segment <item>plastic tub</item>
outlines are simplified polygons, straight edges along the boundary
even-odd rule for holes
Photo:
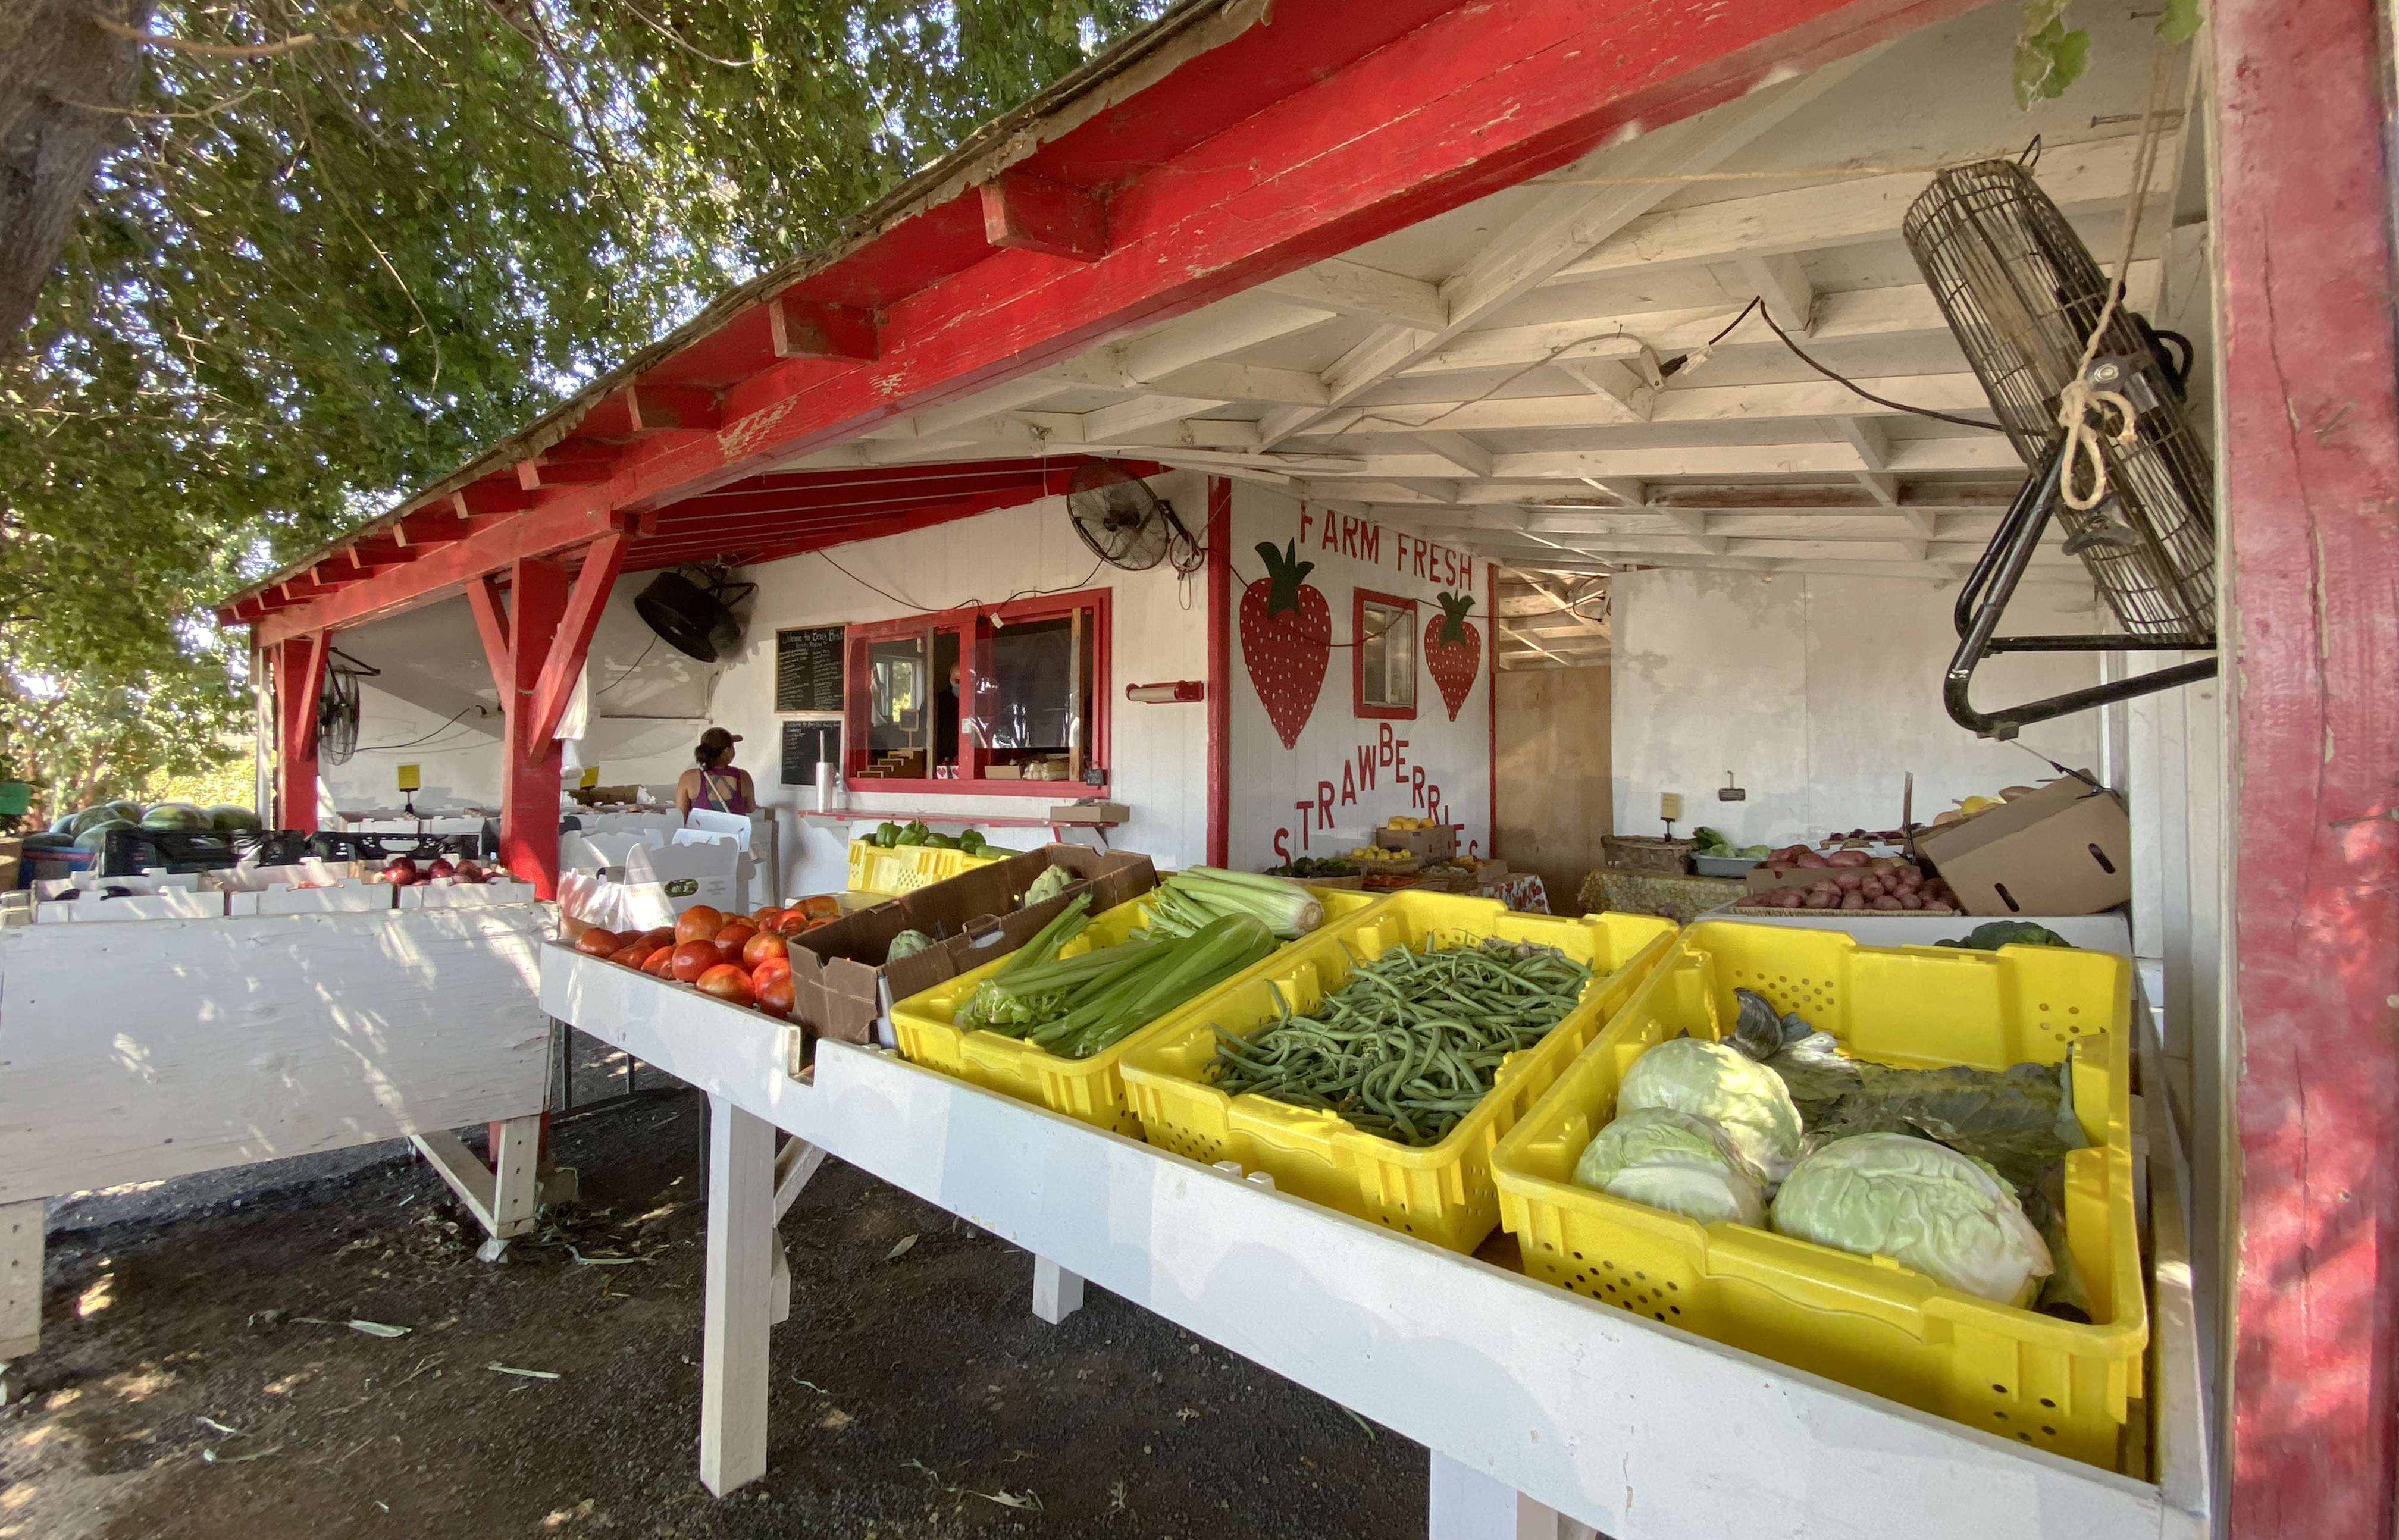
[[[1310,941],[1307,939],[1287,944],[1240,974],[1088,1059],[1056,1056],[1030,1042],[988,1032],[961,1029],[952,1021],[956,1010],[1013,952],[894,1005],[890,1018],[900,1050],[910,1060],[1129,1137],[1142,1138],[1142,1126],[1131,1108],[1119,1068],[1124,1058],[1141,1044],[1247,979],[1280,966],[1283,958]],[[1100,913],[1060,954],[1068,957],[1123,940],[1143,923],[1142,901],[1137,898]],[[1333,890],[1313,890],[1332,927],[1385,901],[1380,896]]]
[[[881,847],[863,840],[851,842],[848,850],[848,890],[891,898],[959,874],[969,869],[1019,852],[1002,851],[986,856],[976,852],[925,845]]]
[[[1494,1144],[1582,1049],[1671,946],[1676,926],[1662,918],[1612,913],[1568,918],[1511,912],[1498,900],[1403,889],[1372,910],[1296,945],[1265,968],[1154,1031],[1123,1062],[1123,1077],[1148,1141],[1208,1163],[1228,1160],[1272,1174],[1280,1189],[1460,1251],[1472,1250],[1498,1223],[1498,1208],[1487,1164]],[[1503,1063],[1492,1092],[1437,1145],[1416,1149],[1357,1129],[1336,1115],[1251,1095],[1228,1096],[1209,1083],[1217,1026],[1244,1035],[1277,1016],[1273,984],[1296,1013],[1349,981],[1351,956],[1372,960],[1393,945],[1451,944],[1493,937],[1556,946],[1597,972],[1579,1006],[1538,1044]]]
[[[1583,1055],[1499,1144],[1493,1159],[1505,1226],[1518,1237],[1528,1274],[1595,1299],[2027,1445],[2114,1469],[2130,1404],[2139,1394],[2148,1318],[2135,1236],[2129,1105],[2131,1049],[2128,964],[2106,952],[2019,946],[1987,953],[1930,947],[1869,948],[1838,932],[1706,921],[1692,927]],[[1730,1028],[1743,986],[1837,1036],[1852,1056],[1912,1068],[1963,1064],[1987,1069],[2069,1058],[2074,1110],[2091,1147],[2068,1153],[2065,1183],[2067,1240],[2092,1296],[2093,1323],[2079,1324],[1961,1294],[1887,1258],[1863,1257],[1738,1224],[1708,1225],[1571,1184],[1569,1175],[1592,1135],[1611,1117],[1620,1075],[1647,1047],[1684,1033],[1714,1040]]]

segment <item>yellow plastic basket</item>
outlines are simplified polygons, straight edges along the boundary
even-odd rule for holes
[[[1141,1138],[1142,1127],[1131,1109],[1118,1067],[1126,1055],[1157,1033],[1249,977],[1278,966],[1281,959],[1308,941],[1305,939],[1281,948],[1248,970],[1089,1059],[1057,1057],[1029,1042],[987,1032],[963,1030],[953,1023],[956,1011],[1006,959],[1005,955],[894,1005],[891,1019],[901,1053],[912,1061],[1129,1137]],[[1143,923],[1141,899],[1105,911],[1060,952],[1064,958],[1123,940]],[[1326,912],[1328,927],[1383,902],[1381,896],[1310,888]]]
[[[1505,1227],[1518,1237],[1530,1276],[1767,1358],[2051,1452],[2115,1469],[2129,1403],[2139,1395],[2148,1324],[2135,1224],[2129,1102],[2131,1049],[2128,964],[2108,952],[2024,946],[1986,952],[1925,947],[1867,948],[1843,933],[1707,921],[1692,927],[1583,1055],[1498,1145],[1493,1162]],[[2076,1323],[1963,1295],[1887,1258],[1862,1256],[1737,1224],[1709,1225],[1571,1184],[1570,1174],[1593,1134],[1612,1117],[1620,1077],[1643,1050],[1683,1033],[1714,1041],[1730,1029],[1742,986],[1805,1018],[1856,1057],[1905,1067],[2071,1061],[2073,1107],[2090,1147],[2068,1153],[2065,1177],[2067,1242],[2091,1295],[2093,1324]]]
[[[1612,913],[1569,918],[1511,912],[1497,900],[1403,889],[1375,909],[1305,940],[1260,971],[1151,1033],[1124,1061],[1123,1077],[1148,1141],[1208,1163],[1228,1160],[1271,1174],[1280,1189],[1460,1251],[1472,1251],[1499,1221],[1487,1163],[1494,1143],[1551,1084],[1671,947],[1676,926],[1662,918]],[[1273,986],[1297,1013],[1349,981],[1352,956],[1371,960],[1393,946],[1448,945],[1495,937],[1556,946],[1597,973],[1579,1006],[1538,1045],[1503,1063],[1492,1092],[1437,1145],[1416,1149],[1358,1129],[1335,1114],[1250,1095],[1229,1096],[1209,1084],[1216,1045],[1213,1026],[1244,1035],[1278,1016]]]
[[[848,852],[848,889],[891,898],[939,882],[1013,852],[1003,852],[987,856],[961,850],[929,846],[879,847],[862,840],[851,842]]]

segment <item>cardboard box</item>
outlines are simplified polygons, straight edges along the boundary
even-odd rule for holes
[[[2068,777],[1965,820],[1918,834],[1918,849],[1957,893],[1967,914],[1988,917],[2092,914],[2129,901],[2131,859],[2129,820],[2122,804],[2111,791]]]
[[[874,905],[794,938],[790,952],[796,1006],[791,1019],[819,1036],[849,1043],[870,1043],[892,1004],[1023,946],[1079,893],[1089,892],[1093,915],[1130,900],[1157,886],[1157,871],[1149,857],[1132,852],[1099,852],[1078,845],[1054,844],[979,867]],[[1065,867],[1077,878],[1059,896],[1027,910],[1016,907],[1034,879],[1052,866]],[[910,928],[935,938],[935,945],[894,963],[886,961],[891,939]]]
[[[1130,808],[1125,804],[1105,802],[1093,802],[1054,805],[1049,808],[1047,816],[1053,824],[1080,824],[1084,825],[1122,824],[1130,819]]]
[[[643,930],[671,924],[685,910],[704,903],[728,914],[746,914],[751,912],[743,866],[746,858],[729,840],[658,845],[635,844],[628,851],[624,865],[624,885],[630,925],[611,928]]]
[[[1379,848],[1406,851],[1427,863],[1448,859],[1457,852],[1457,828],[1443,824],[1432,829],[1404,831],[1377,826],[1373,831],[1373,843]]]

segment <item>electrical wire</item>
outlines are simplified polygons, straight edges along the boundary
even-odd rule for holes
[[[1793,354],[1815,371],[1838,384],[1863,399],[1895,411],[1988,432],[2005,432],[2004,428],[1995,424],[1982,422],[1934,410],[1907,405],[1875,394],[1819,362],[1796,345],[1761,303],[1756,307],[1757,315]]]
[[[596,692],[594,696],[603,696],[614,691],[645,660],[657,643],[659,637],[654,632],[650,642],[634,661],[618,673],[615,679]]]
[[[470,705],[462,709],[434,729],[416,739],[396,744],[360,745],[354,751],[382,751],[416,747],[443,733],[469,711],[481,709],[479,705]]]

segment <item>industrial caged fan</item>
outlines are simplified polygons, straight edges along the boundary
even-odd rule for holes
[[[684,654],[700,662],[716,662],[730,655],[740,644],[743,629],[734,607],[755,591],[755,584],[731,582],[721,569],[695,567],[660,572],[634,599],[635,611],[655,634]]]
[[[319,758],[332,765],[345,764],[357,751],[360,711],[359,678],[379,675],[380,670],[331,648],[318,703],[316,741]]]
[[[1166,559],[1178,574],[1188,574],[1200,567],[1205,554],[1168,502],[1158,498],[1145,482],[1115,461],[1092,460],[1076,467],[1066,497],[1068,516],[1081,540],[1100,560],[1127,571],[1146,571]]]
[[[2085,246],[2022,165],[1995,159],[1942,171],[1904,217],[1902,235],[2029,475],[1959,596],[1954,614],[1960,642],[1947,671],[1944,698],[1952,720],[1983,736],[2012,739],[2022,726],[2214,676],[2216,659],[2198,659],[2017,706],[1980,712],[1969,701],[1974,669],[1996,653],[2202,650],[2215,648],[2216,557],[2212,464],[2185,414],[2184,393],[2193,352],[2187,338],[2154,329],[2119,302],[2083,377],[2094,401],[2077,469],[2077,498],[2092,497],[2091,454],[2104,461],[2106,494],[2090,509],[2078,509],[2061,488],[2060,466],[2073,452],[2059,406],[2108,304],[2108,281]],[[2121,627],[2121,634],[1999,637],[1996,628],[2053,517]]]

